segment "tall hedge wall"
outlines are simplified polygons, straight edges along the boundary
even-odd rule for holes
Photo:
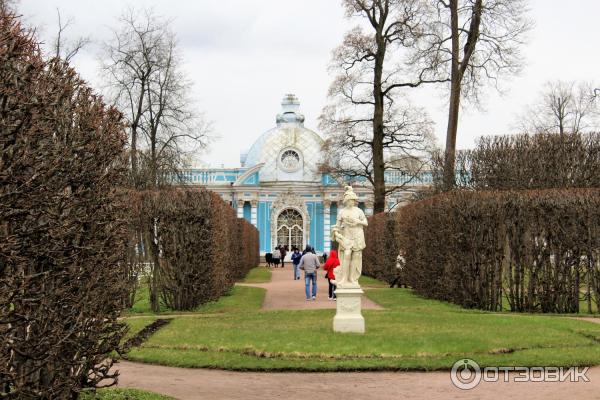
[[[159,267],[154,268],[154,278],[162,300],[169,308],[177,310],[190,310],[205,302],[216,299],[228,291],[233,285],[236,279],[243,277],[252,268],[258,265],[259,252],[258,231],[244,219],[237,218],[235,211],[216,194],[207,190],[191,190],[168,188],[155,191],[148,191],[135,194],[138,213],[136,218],[140,231],[144,232],[144,246],[152,256],[151,261]]]
[[[83,386],[92,386],[109,377],[110,353],[117,348],[125,332],[125,325],[117,320],[129,288],[125,276],[126,244],[128,240],[126,206],[118,188],[124,181],[126,163],[124,149],[126,139],[119,111],[105,105],[73,70],[59,60],[44,61],[31,33],[23,30],[15,17],[0,6],[0,397],[24,399],[73,399]]]
[[[489,136],[480,138],[474,150],[460,151],[456,157],[456,183],[458,187],[466,187],[478,190],[543,189],[558,188],[589,188],[600,187],[600,146],[600,133],[577,133],[564,135],[554,134],[530,134],[498,136]],[[444,162],[442,152],[433,158],[433,169],[434,185],[438,190],[443,187],[442,183]]]
[[[390,213],[380,213],[368,218],[368,225],[365,231],[366,248],[364,249],[363,260],[363,274],[386,282],[391,284],[399,278],[403,284],[404,278],[400,276],[401,272],[397,267],[396,259],[399,253],[399,244],[397,234],[397,225],[395,215]]]
[[[440,195],[403,207],[397,214],[400,247],[406,254],[406,277],[413,288],[422,295],[459,304],[464,307],[500,310],[504,304],[513,311],[579,312],[580,289],[590,293],[589,301],[600,305],[600,189],[557,189],[553,190],[539,190],[488,192],[459,191]]]

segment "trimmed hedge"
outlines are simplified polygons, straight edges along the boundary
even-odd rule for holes
[[[600,307],[600,189],[556,189],[548,190],[486,192],[459,191],[440,195],[403,207],[397,214],[400,247],[406,254],[406,276],[410,285],[421,295],[455,303],[464,307],[491,310],[501,310],[505,300],[512,311],[534,311],[568,313],[579,311],[580,289],[586,287],[590,297]]]
[[[556,188],[596,188],[600,186],[600,133],[577,133],[564,135],[554,134],[528,134],[497,136],[489,136],[480,138],[475,149],[458,152],[456,156],[456,187],[470,188],[481,190],[547,189]],[[433,171],[434,185],[439,191],[442,187],[443,173],[443,152],[433,157]]]
[[[258,231],[245,220],[237,218],[235,211],[215,193],[204,189],[194,190],[168,188],[159,190],[135,193],[138,213],[137,218],[139,230],[145,233],[145,247],[151,255],[150,260],[159,267],[154,269],[154,278],[162,300],[172,310],[191,310],[206,302],[217,299],[231,289],[236,280],[246,275],[248,271],[258,265],[259,252]]]
[[[21,27],[16,17],[0,8],[0,397],[24,399],[58,399],[75,398],[81,389],[115,377],[109,370],[112,363],[110,353],[117,349],[127,327],[117,320],[129,290],[126,274],[126,245],[128,241],[126,203],[118,189],[126,180],[125,134],[120,112],[104,104],[67,64],[57,59],[48,62],[43,59],[32,34]]]
[[[368,225],[365,230],[365,236],[366,246],[363,257],[363,274],[391,284],[398,281],[404,283],[403,273],[397,268],[396,262],[399,251],[399,244],[397,234],[397,226],[395,215],[390,213],[380,213],[368,218]]]

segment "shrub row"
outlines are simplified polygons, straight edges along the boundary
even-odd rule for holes
[[[23,30],[15,17],[0,6],[0,397],[26,399],[63,399],[75,397],[82,386],[93,386],[105,378],[110,378],[108,355],[118,347],[126,328],[117,320],[129,288],[123,271],[128,235],[125,201],[118,189],[124,182],[126,139],[119,111],[105,106],[70,68],[59,60],[44,61],[31,34]]]
[[[228,291],[233,285],[236,279],[243,277],[252,268],[258,265],[259,252],[258,231],[245,220],[237,218],[234,210],[216,194],[207,190],[189,190],[169,188],[160,190],[135,193],[138,213],[136,217],[139,231],[144,232],[144,248],[149,254],[149,258],[154,265],[152,278],[164,305],[175,310],[190,310],[205,302],[216,299]]]
[[[590,309],[592,300],[600,307],[600,189],[559,189],[553,190],[539,190],[488,192],[459,191],[440,195],[403,207],[397,214],[399,244],[406,257],[406,277],[410,285],[421,295],[455,303],[465,307],[489,310],[502,310],[504,301],[512,311],[534,311],[567,313],[579,311],[580,291],[583,287]]]
[[[399,244],[397,234],[397,226],[395,215],[390,213],[380,213],[368,218],[368,225],[365,230],[365,236],[366,246],[363,257],[363,274],[391,284],[398,281],[403,282],[403,278],[400,271],[397,267],[397,257],[399,253]]]
[[[480,138],[475,149],[458,152],[456,161],[458,186],[474,188],[479,190],[502,189],[538,189],[600,187],[600,151],[600,133],[578,133],[565,135],[551,134],[492,136]],[[433,170],[435,186],[441,187],[443,161],[439,154],[434,160]]]

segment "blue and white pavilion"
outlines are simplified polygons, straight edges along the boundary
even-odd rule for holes
[[[323,140],[318,133],[304,126],[304,117],[299,111],[299,100],[291,93],[283,98],[281,111],[276,117],[276,126],[262,134],[255,142],[247,153],[240,154],[241,168],[203,169],[188,169],[183,172],[188,185],[206,187],[218,193],[237,210],[238,217],[248,220],[259,229],[261,254],[272,251],[276,245],[288,245],[290,249],[295,246],[302,249],[309,243],[318,253],[329,252],[331,247],[330,231],[336,220],[344,190],[344,184],[319,171]],[[368,185],[352,185],[360,200],[359,206],[370,216],[373,207],[372,190]],[[390,209],[399,202],[404,202],[408,193],[401,192],[388,199]],[[385,177],[397,183],[408,178],[399,173],[389,174]],[[415,185],[429,184],[431,177],[425,174]]]

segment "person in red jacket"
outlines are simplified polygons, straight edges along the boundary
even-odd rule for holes
[[[340,265],[340,263],[337,252],[336,250],[332,250],[323,267],[326,272],[327,270],[326,276],[328,280],[329,284],[329,300],[336,300],[336,296],[335,292],[336,286],[332,281],[335,280],[334,269]]]

